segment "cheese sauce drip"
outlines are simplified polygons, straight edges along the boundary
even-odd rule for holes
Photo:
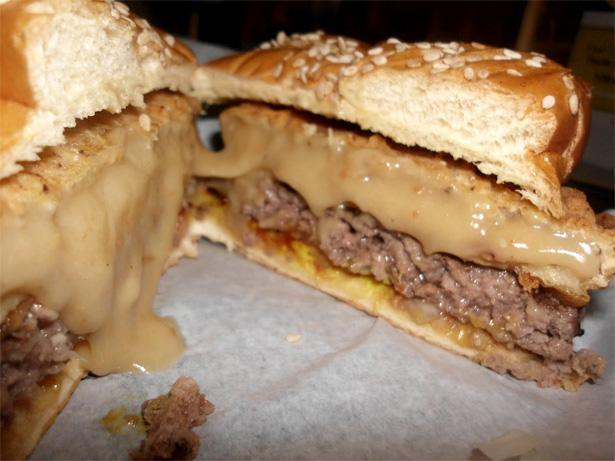
[[[442,160],[426,160],[396,149],[376,136],[370,138],[345,131],[310,124],[291,112],[267,110],[269,115],[263,115],[263,109],[245,105],[227,110],[220,118],[226,148],[219,153],[203,152],[196,159],[196,174],[205,177],[236,178],[256,169],[267,170],[301,194],[315,214],[320,215],[327,208],[348,201],[377,218],[386,228],[408,234],[418,239],[428,253],[440,252],[452,254],[465,260],[492,266],[508,267],[518,264],[531,267],[556,266],[580,280],[590,279],[599,269],[599,247],[576,233],[559,228],[538,212],[530,216],[499,207],[491,191],[485,191],[485,187],[469,187],[466,173],[463,185],[451,179],[451,168]]]
[[[105,132],[102,150],[86,153],[90,160],[108,163],[63,194],[61,200],[44,200],[32,206],[23,214],[5,212],[0,223],[0,289],[3,317],[22,293],[31,295],[40,303],[59,312],[61,319],[71,332],[86,338],[77,348],[88,370],[98,375],[114,372],[156,370],[172,364],[183,352],[183,340],[172,321],[155,316],[151,308],[160,276],[170,251],[183,193],[184,178],[189,172],[192,152],[196,149],[192,134],[191,115],[186,115],[182,123],[163,123],[155,133],[146,133],[133,116]],[[61,157],[66,169],[72,157],[76,168],[82,160],[65,145],[53,149],[65,150]]]

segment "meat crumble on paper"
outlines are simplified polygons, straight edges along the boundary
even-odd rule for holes
[[[214,412],[214,405],[205,398],[194,379],[189,377],[180,377],[173,385],[169,393],[144,402],[142,406],[142,415],[145,423],[149,426],[146,437],[142,442],[140,447],[131,453],[131,457],[136,460],[167,459],[191,460],[196,458],[200,445],[199,437],[194,433],[193,428],[204,424],[209,416]]]

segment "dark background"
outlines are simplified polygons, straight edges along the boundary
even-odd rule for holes
[[[250,49],[274,37],[280,29],[288,33],[313,31],[320,29],[329,33],[340,34],[375,43],[393,36],[403,41],[476,41],[496,46],[528,51],[532,50],[543,53],[567,67],[584,11],[613,11],[614,0],[586,1],[400,1],[354,1],[342,0],[320,1],[134,1],[125,1],[134,12],[148,19],[152,24],[173,34],[240,50]],[[610,191],[595,185],[572,183],[587,194],[591,204],[597,211],[614,207],[613,186]]]
[[[373,43],[393,36],[405,41],[477,41],[497,46],[520,49],[519,40],[524,40],[523,47],[548,54],[551,58],[566,65],[584,11],[614,11],[608,1],[482,1],[478,2],[452,1],[277,1],[135,1],[127,2],[133,11],[147,18],[155,25],[172,33],[238,49],[248,49],[274,37],[278,31],[293,32],[305,32],[321,29],[327,32],[349,36]],[[523,24],[531,30],[521,38],[519,33]]]

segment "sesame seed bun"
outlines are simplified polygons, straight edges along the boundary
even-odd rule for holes
[[[494,175],[498,182],[514,184],[524,198],[558,218],[565,213],[560,187],[579,160],[586,140],[590,117],[590,91],[586,85],[565,68],[539,54],[489,47],[476,43],[404,43],[393,38],[372,47],[358,41],[318,32],[287,37],[283,32],[273,41],[264,43],[259,49],[216,60],[201,66],[194,75],[195,94],[207,103],[215,103],[231,99],[246,99],[292,106],[330,117],[356,123],[365,129],[380,133],[404,145],[417,145],[433,151],[446,153],[474,164],[485,174]]]
[[[13,1],[0,5],[0,179],[18,172],[23,168],[20,162],[37,160],[42,147],[62,144],[64,128],[75,126],[76,121],[103,110],[117,113],[129,105],[143,106],[143,95],[156,89],[188,90],[187,83],[195,62],[192,52],[173,37],[155,30],[144,20],[132,15],[124,4],[117,2],[75,0]]]

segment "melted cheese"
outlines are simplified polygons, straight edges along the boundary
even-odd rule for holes
[[[522,214],[500,205],[484,184],[468,185],[470,175],[463,171],[463,184],[451,179],[456,173],[442,161],[422,159],[420,155],[408,155],[376,137],[369,139],[345,131],[305,124],[302,119],[288,111],[258,111],[246,105],[222,113],[221,120],[225,149],[218,153],[203,153],[196,158],[196,174],[205,177],[236,178],[258,169],[267,170],[301,194],[315,214],[319,215],[327,208],[348,201],[376,217],[386,228],[406,233],[418,239],[428,253],[443,252],[484,265],[506,267],[520,265],[531,267],[555,266],[579,280],[590,279],[599,269],[599,250],[597,245],[579,233],[565,229],[539,212]],[[477,176],[476,182],[490,182]],[[297,129],[297,123],[303,123],[303,129]]]
[[[85,153],[92,156],[89,161],[63,152],[67,162],[74,156],[75,165],[87,161],[108,163],[69,188],[64,182],[59,185],[66,189],[58,200],[40,200],[22,213],[14,213],[4,210],[0,222],[0,288],[3,317],[21,294],[31,295],[41,304],[57,311],[70,331],[87,339],[76,347],[88,370],[99,375],[120,371],[155,370],[172,364],[184,350],[183,341],[173,322],[156,316],[151,309],[159,278],[171,249],[175,227],[182,200],[184,179],[190,168],[192,152],[197,148],[190,114],[182,114],[182,122],[168,121],[146,133],[137,122],[136,115],[122,115],[121,123],[104,130],[104,142],[100,151]]]

